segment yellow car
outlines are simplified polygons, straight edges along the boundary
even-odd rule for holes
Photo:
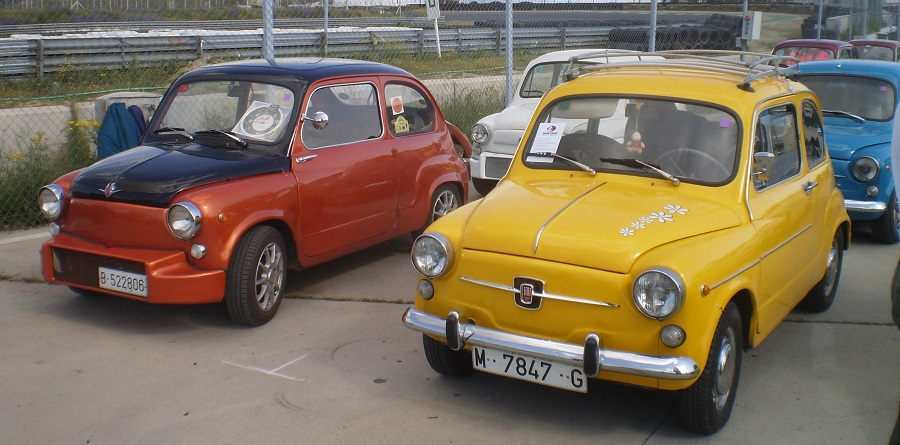
[[[539,103],[507,174],[490,194],[441,218],[413,243],[411,258],[420,275],[414,306],[403,315],[404,325],[423,334],[425,357],[436,373],[458,377],[477,370],[585,393],[591,378],[679,392],[679,417],[686,428],[706,435],[717,431],[726,424],[734,404],[744,349],[759,345],[794,307],[824,312],[835,299],[843,257],[850,240],[850,222],[826,150],[819,100],[809,89],[791,79],[786,58],[749,52],[716,57],[709,53],[655,52],[653,58],[579,68],[575,58],[564,82],[547,93]],[[624,107],[626,119],[612,118]],[[601,56],[618,57],[611,50]]]

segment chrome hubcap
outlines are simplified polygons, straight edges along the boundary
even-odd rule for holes
[[[831,247],[826,264],[826,271],[823,284],[824,292],[827,296],[831,293],[838,273],[838,250],[841,246],[838,246],[837,240],[834,240]]]
[[[456,209],[459,205],[455,194],[451,191],[445,190],[435,200],[432,212],[432,220],[434,221]]]
[[[265,248],[260,256],[257,267],[255,286],[257,303],[259,308],[263,311],[268,311],[273,307],[280,297],[284,279],[284,264],[283,255],[278,244],[274,243],[269,243]]]
[[[717,356],[715,374],[715,385],[713,395],[713,401],[717,409],[722,409],[725,405],[728,399],[734,378],[735,372],[735,364],[737,352],[735,348],[735,331],[730,327],[721,342]]]

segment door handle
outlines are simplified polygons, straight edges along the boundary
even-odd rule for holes
[[[814,181],[810,181],[803,185],[803,189],[807,196],[808,195],[809,195],[814,188],[818,186],[818,182]]]
[[[317,157],[318,156],[314,154],[312,155],[308,155],[296,158],[296,162],[299,163],[304,163],[312,159]]]

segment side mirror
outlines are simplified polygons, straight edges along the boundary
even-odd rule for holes
[[[300,117],[303,122],[308,121],[312,122],[313,127],[319,130],[323,129],[327,126],[329,122],[329,118],[327,114],[321,111],[318,111],[313,114],[313,117],[310,117],[304,114]]]
[[[773,169],[775,164],[775,154],[768,152],[757,152],[753,154],[754,166],[753,174],[757,180],[766,181],[770,179],[770,173]]]

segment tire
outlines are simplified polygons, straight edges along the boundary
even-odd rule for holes
[[[436,189],[430,201],[429,210],[425,225],[419,230],[412,233],[414,239],[423,233],[425,229],[435,221],[461,206],[461,195],[457,188],[451,184],[443,184]]]
[[[840,275],[842,267],[843,249],[844,244],[843,233],[840,229],[835,234],[831,246],[826,263],[826,269],[823,277],[804,298],[798,305],[801,309],[812,312],[823,312],[830,308],[835,298],[839,282]]]
[[[244,235],[236,248],[227,272],[224,302],[230,317],[235,322],[249,326],[257,326],[267,323],[273,318],[281,303],[285,279],[285,244],[281,235],[276,229],[268,226],[257,226]]]
[[[72,286],[67,287],[74,293],[82,297],[95,297],[100,295],[100,293],[94,291],[76,287]]]
[[[472,178],[472,183],[475,189],[480,195],[484,196],[494,189],[498,182],[499,181],[486,179],[476,178]]]
[[[887,208],[880,218],[872,221],[871,226],[874,238],[880,243],[887,244],[895,244],[900,242],[900,206],[896,192],[891,194]]]
[[[455,351],[439,341],[423,334],[423,346],[426,358],[431,368],[438,373],[450,377],[463,377],[473,372],[472,358],[469,352],[465,350]]]
[[[741,368],[743,351],[743,336],[741,316],[735,303],[729,303],[718,322],[705,367],[697,381],[690,387],[679,392],[678,399],[679,419],[686,428],[699,434],[712,434],[720,430],[727,422],[731,414],[738,386]]]

